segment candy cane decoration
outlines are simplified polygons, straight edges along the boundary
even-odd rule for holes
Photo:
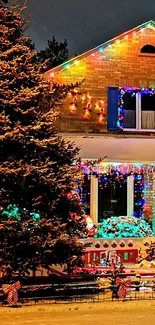
[[[77,94],[74,94],[73,100],[70,104],[69,111],[69,113],[73,115],[74,114],[75,114],[77,106]]]
[[[84,116],[84,119],[89,119],[90,115],[92,111],[91,106],[91,99],[92,99],[90,95],[88,93],[86,97],[87,102],[86,106],[83,110],[85,111],[83,118]]]
[[[104,101],[102,100],[98,100],[96,104],[96,109],[100,109],[100,111],[97,115],[97,122],[100,126],[101,125],[104,123],[104,117],[106,116],[104,110],[105,110],[104,105]]]
[[[4,285],[3,284],[2,289],[6,295],[7,294],[8,294],[7,299],[8,302],[10,306],[16,305],[18,301],[18,290],[19,290],[21,286],[19,281],[16,282],[16,283],[9,285]]]

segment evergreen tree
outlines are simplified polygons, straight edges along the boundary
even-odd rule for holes
[[[50,40],[48,40],[48,46],[44,49],[46,50],[41,50],[38,54],[37,52],[36,60],[41,63],[47,62],[46,63],[46,68],[44,68],[44,71],[46,71],[55,67],[59,65],[68,60],[68,50],[67,46],[68,46],[66,38],[63,43],[62,41],[59,43],[54,36],[53,37],[52,41]]]
[[[0,5],[0,84],[0,208],[1,212],[0,221],[0,267],[8,277],[12,278],[14,274],[26,274],[29,269],[36,269],[39,265],[47,268],[53,263],[72,265],[78,263],[83,252],[83,247],[78,241],[79,236],[85,231],[85,226],[79,198],[74,189],[74,169],[72,164],[76,157],[78,150],[72,143],[66,142],[57,132],[55,127],[58,111],[57,107],[68,92],[73,90],[75,85],[68,86],[52,84],[52,89],[41,73],[42,66],[34,61],[35,52],[30,48],[28,39],[23,34],[24,23],[21,15],[23,10],[20,6],[7,7],[7,1],[1,0]],[[16,208],[16,217],[12,210]]]

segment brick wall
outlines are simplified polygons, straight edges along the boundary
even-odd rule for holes
[[[88,92],[91,97],[92,95],[92,112],[89,120],[85,121],[83,117],[85,103],[81,99],[80,95],[78,101],[78,106],[76,110],[76,114],[73,116],[69,114],[69,104],[72,98],[68,96],[67,100],[65,101],[61,111],[59,123],[59,130],[63,132],[92,133],[107,133],[107,118],[104,119],[104,124],[99,126],[97,122],[97,114],[99,111],[96,107],[96,101],[100,99],[104,100],[105,106],[105,114],[107,109],[107,88],[110,86],[117,86],[121,87],[125,86],[134,87],[155,87],[155,54],[141,54],[140,51],[143,46],[147,44],[151,44],[155,46],[155,30],[152,28],[146,28],[142,31],[137,31],[137,33],[129,34],[128,39],[120,37],[120,42],[116,41],[111,47],[107,47],[103,52],[97,51],[94,56],[90,55],[80,60],[78,65],[73,65],[68,69],[56,72],[53,78],[55,82],[70,84],[68,83],[80,82],[85,79],[80,89],[81,92]],[[50,78],[50,74],[47,73],[47,77]]]

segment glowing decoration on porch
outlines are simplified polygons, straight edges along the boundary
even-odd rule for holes
[[[139,174],[134,174],[134,216],[137,217],[142,217],[143,215],[143,208],[145,203],[144,196],[144,177],[143,173]]]
[[[129,175],[133,175],[134,179],[133,190],[134,200],[134,204],[133,208],[134,216],[139,218],[144,217],[147,221],[151,222],[153,211],[154,208],[154,217],[155,215],[155,202],[153,208],[153,192],[152,187],[153,179],[153,173],[155,173],[155,165],[144,165],[136,163],[131,164],[113,163],[105,163],[101,161],[77,161],[77,168],[81,170],[81,175],[78,180],[79,184],[81,183],[84,190],[84,197],[87,198],[87,205],[91,206],[90,205],[90,181],[91,175],[96,175],[98,182],[99,189],[105,189],[109,186],[118,186],[123,187],[127,181]],[[149,182],[150,200],[147,202],[148,194],[145,199],[145,185],[147,182],[148,178]],[[83,185],[88,183],[89,178],[89,186]],[[146,216],[151,213],[151,216]],[[132,214],[127,213],[128,216]],[[154,203],[155,201],[155,195],[154,196]],[[155,187],[154,192],[155,193]],[[83,199],[83,193],[82,196]]]
[[[98,238],[116,238],[135,237],[139,237],[143,238],[148,237],[153,237],[153,233],[150,226],[145,220],[134,217],[131,217],[124,216],[120,217],[111,217],[107,219],[104,220],[101,225],[98,226],[98,233],[93,237]]]

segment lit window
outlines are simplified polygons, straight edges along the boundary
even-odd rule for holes
[[[124,260],[127,261],[128,261],[128,253],[126,251],[124,254]]]
[[[93,261],[96,261],[97,259],[97,254],[95,253],[93,253]]]
[[[130,259],[133,260],[134,258],[134,253],[132,252],[130,252]]]
[[[123,125],[124,129],[141,130],[155,130],[155,94],[154,90],[141,89],[138,91],[134,91],[134,89],[129,90],[131,91],[126,91],[124,95],[123,96],[123,112],[124,116],[123,121]]]

